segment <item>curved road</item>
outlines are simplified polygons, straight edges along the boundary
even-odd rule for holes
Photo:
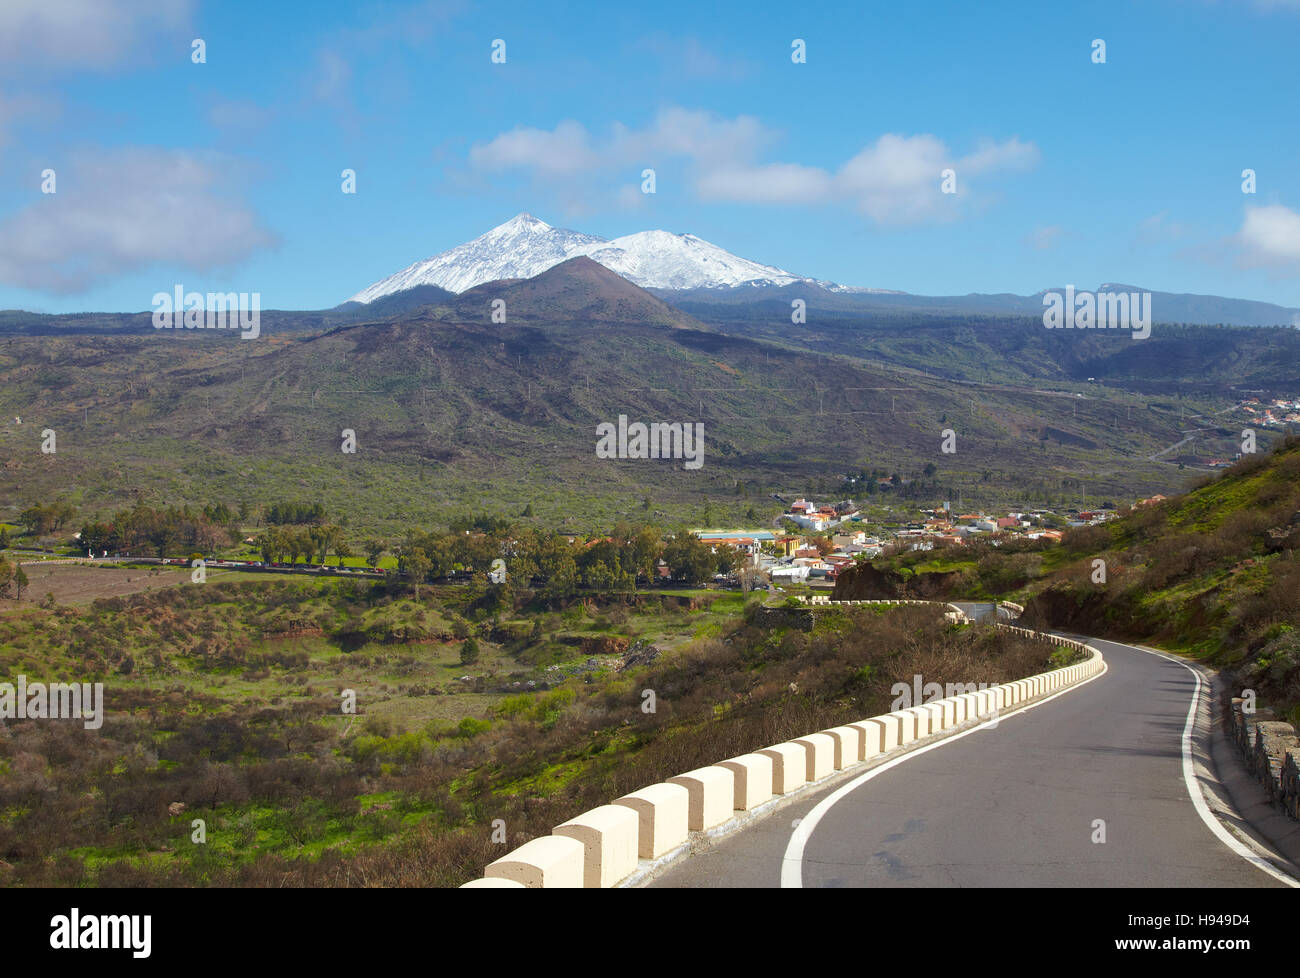
[[[1021,711],[1004,715],[995,726],[942,741],[868,777],[843,781],[777,811],[672,866],[648,885],[664,887],[776,887],[784,884],[808,887],[1256,887],[1285,885],[1222,843],[1197,812],[1183,774],[1183,735],[1197,679],[1185,666],[1129,646],[1094,639],[1109,668],[1098,678]],[[806,835],[801,859],[785,859],[794,834]],[[814,812],[815,825],[795,834],[794,828],[832,794],[838,799]],[[1105,843],[1094,842],[1097,820],[1104,820]]]

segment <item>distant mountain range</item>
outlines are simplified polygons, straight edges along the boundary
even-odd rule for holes
[[[372,285],[330,310],[262,310],[269,328],[283,330],[324,329],[347,323],[403,317],[431,309],[433,317],[489,315],[491,302],[511,289],[510,315],[544,326],[549,315],[565,321],[583,312],[604,323],[631,322],[719,329],[738,335],[762,336],[768,327],[779,331],[770,340],[799,343],[807,328],[790,335],[792,300],[803,299],[811,331],[833,324],[871,326],[886,320],[897,326],[969,320],[1041,322],[1046,293],[1064,291],[1064,285],[1025,296],[1008,293],[931,296],[837,284],[744,259],[695,236],[654,230],[608,240],[576,231],[555,228],[528,214],[521,214],[476,239],[412,265]],[[1300,310],[1265,302],[1208,295],[1167,293],[1132,285],[1104,283],[1095,292],[1149,292],[1153,323],[1300,327]],[[23,334],[152,332],[150,312],[41,314],[18,310],[0,310],[0,335]],[[573,261],[563,289],[546,272]],[[604,267],[611,275],[594,276],[593,267]]]
[[[471,241],[415,263],[361,291],[342,305],[377,303],[375,308],[410,308],[437,295],[462,293],[493,281],[530,279],[569,259],[586,256],[672,305],[695,312],[709,306],[788,307],[791,299],[802,298],[811,310],[845,313],[880,311],[932,313],[967,316],[1042,316],[1044,295],[1055,288],[1030,295],[972,293],[968,295],[915,295],[887,289],[867,289],[804,276],[742,258],[693,235],[661,230],[644,231],[611,240],[551,225],[523,212]],[[1254,300],[1171,293],[1107,282],[1094,290],[1152,294],[1152,318],[1159,323],[1191,323],[1242,326],[1300,326],[1300,310]]]
[[[956,296],[929,296],[898,292],[833,289],[798,282],[791,285],[725,289],[709,288],[670,291],[653,288],[649,290],[667,302],[709,322],[716,319],[789,318],[792,298],[804,298],[809,314],[818,313],[816,319],[862,319],[885,314],[940,317],[1026,317],[1037,320],[1044,314],[1044,296],[1050,292],[1064,293],[1063,285],[1028,295],[974,293]],[[1104,283],[1089,291],[1097,292],[1151,293],[1152,322],[1207,325],[1300,327],[1300,310],[1259,301],[1206,295],[1170,293],[1133,285]]]
[[[1006,293],[953,296],[923,296],[892,290],[847,286],[744,259],[695,236],[659,230],[639,232],[610,240],[568,229],[555,228],[525,212],[473,240],[412,265],[360,291],[343,304],[369,305],[385,299],[384,306],[408,307],[444,293],[462,293],[494,281],[530,279],[569,259],[584,255],[670,304],[693,312],[705,306],[750,305],[788,308],[792,298],[803,298],[810,309],[843,314],[884,311],[986,316],[1042,316],[1044,295],[1052,289],[1025,296]],[[1094,291],[1152,292],[1151,306],[1155,322],[1218,324],[1246,326],[1300,326],[1300,309],[1243,299],[1160,292],[1136,286],[1105,283]]]

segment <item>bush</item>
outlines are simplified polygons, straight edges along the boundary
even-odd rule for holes
[[[470,738],[487,731],[491,729],[491,722],[487,720],[482,720],[469,716],[462,718],[457,727],[457,736],[465,738]]]

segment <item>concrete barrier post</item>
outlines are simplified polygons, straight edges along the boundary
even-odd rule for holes
[[[575,839],[584,845],[584,886],[588,888],[609,888],[635,871],[637,866],[639,842],[639,817],[633,809],[618,805],[605,805],[584,813],[556,827],[552,834]]]
[[[772,790],[774,794],[784,795],[806,783],[807,767],[807,751],[802,745],[786,743],[763,749],[757,752],[771,758],[773,763],[773,779]]]
[[[734,780],[734,795],[733,806],[735,810],[748,811],[771,799],[773,786],[773,761],[770,756],[757,753],[751,753],[721,762],[721,766],[732,771]]]
[[[488,865],[484,872],[485,877],[497,877],[517,882],[528,888],[579,888],[583,886],[585,871],[585,852],[583,844],[575,839],[552,835],[534,839]]]
[[[860,730],[863,738],[863,759],[868,759],[889,749],[885,741],[885,725],[882,720],[875,718],[856,722],[849,725]]]
[[[925,726],[930,734],[938,733],[953,725],[949,722],[945,723],[945,718],[951,715],[951,703],[947,701],[937,701],[925,704],[919,708],[926,715]]]
[[[859,762],[864,758],[864,748],[865,740],[862,730],[853,726],[839,726],[822,732],[834,739],[834,766],[836,770],[842,770]]]
[[[961,716],[963,721],[975,719],[979,714],[979,693],[963,693],[957,697],[957,711]]]
[[[734,808],[734,775],[731,770],[719,765],[699,769],[668,779],[668,783],[680,785],[688,790],[689,798],[689,811],[688,826],[691,831],[707,830],[730,819]]]
[[[906,708],[897,712],[913,716],[915,723],[915,736],[917,740],[923,738],[933,732],[931,727],[932,711],[925,705]]]
[[[638,848],[640,859],[654,859],[660,857],[686,841],[689,829],[689,791],[680,785],[661,783],[644,788],[617,799],[614,803],[633,809],[638,815]]]
[[[898,718],[899,727],[899,746],[910,743],[917,739],[917,718],[915,714],[904,710],[893,712],[887,716]]]
[[[801,738],[796,738],[792,743],[802,746],[806,754],[806,770],[805,777],[808,782],[815,782],[828,775],[834,770],[835,740],[825,733],[814,733]]]

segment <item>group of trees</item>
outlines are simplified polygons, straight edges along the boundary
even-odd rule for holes
[[[352,547],[343,539],[343,529],[335,524],[322,525],[311,525],[303,528],[274,526],[267,529],[258,539],[257,543],[264,560],[271,563],[296,563],[301,556],[311,563],[314,557],[317,563],[324,564],[328,555],[332,552],[342,560],[353,555]],[[375,566],[383,549],[382,543],[377,545],[378,550],[372,550],[372,544],[368,543],[366,547],[371,566]]]
[[[18,517],[18,522],[31,534],[41,536],[61,530],[76,514],[76,508],[67,502],[56,502],[48,504],[32,506],[22,511]]]
[[[100,521],[85,524],[81,529],[80,546],[96,553],[106,551],[110,553],[150,550],[160,557],[210,552],[229,545],[238,536],[239,528],[231,522],[232,515],[224,503],[198,510],[188,506],[180,507],[155,508],[141,504],[120,512],[106,522]]]
[[[417,586],[425,581],[464,571],[488,575],[489,583],[503,587],[537,585],[543,598],[566,598],[580,587],[611,591],[630,591],[657,578],[657,562],[663,559],[673,580],[692,585],[707,581],[720,572],[731,572],[738,562],[735,553],[727,548],[714,549],[691,534],[678,534],[666,540],[661,528],[650,525],[617,524],[608,536],[573,542],[563,534],[541,532],[526,526],[507,526],[496,520],[489,531],[466,530],[462,520],[458,530],[409,534],[397,550],[399,572]],[[505,574],[494,580],[494,564],[501,559],[496,575]]]
[[[276,525],[295,524],[324,524],[326,516],[323,505],[319,502],[310,503],[293,501],[284,501],[271,504],[266,510],[265,519],[268,524]]]
[[[16,562],[12,563],[0,555],[0,597],[7,597],[11,596],[18,600],[21,600],[23,590],[28,586],[28,578],[21,566]]]

